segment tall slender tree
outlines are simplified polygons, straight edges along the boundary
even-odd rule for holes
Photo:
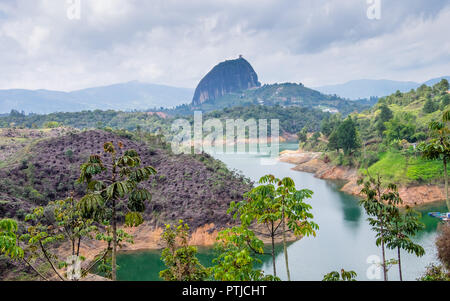
[[[397,251],[399,274],[400,281],[403,281],[402,269],[401,252],[402,249],[419,257],[422,257],[425,253],[424,248],[412,240],[412,237],[416,235],[418,231],[423,230],[425,226],[420,220],[420,213],[417,212],[408,207],[405,212],[403,212],[397,208],[390,209],[390,220],[387,226],[386,245],[389,249],[396,249]]]
[[[389,184],[387,188],[383,188],[380,175],[378,175],[376,179],[369,175],[369,179],[366,181],[360,179],[357,184],[363,184],[364,186],[360,193],[366,196],[360,203],[364,208],[366,212],[369,216],[368,220],[370,224],[377,233],[377,238],[376,242],[377,246],[381,246],[382,254],[382,264],[384,279],[386,282],[388,279],[388,263],[391,262],[386,259],[385,247],[387,234],[387,228],[389,221],[389,216],[396,207],[394,206],[400,201],[396,186],[393,184]]]
[[[80,167],[81,171],[80,175],[79,182],[87,184],[88,194],[80,200],[79,205],[84,214],[94,217],[99,220],[109,219],[112,227],[112,252],[111,256],[112,274],[112,280],[116,280],[117,268],[116,258],[118,242],[117,229],[117,215],[122,203],[126,203],[126,208],[125,225],[132,227],[137,226],[143,223],[143,219],[141,214],[145,209],[145,202],[151,200],[151,195],[148,190],[140,186],[141,183],[149,180],[150,176],[156,174],[156,170],[152,166],[141,167],[141,159],[138,153],[134,149],[123,151],[123,155],[119,156],[113,143],[109,142],[104,144],[104,152],[110,155],[110,162],[106,167],[99,155],[92,155],[87,162]],[[119,149],[123,149],[123,145],[120,141],[118,144]]]
[[[259,232],[255,230],[255,233],[270,237],[271,241],[271,252],[274,276],[277,276],[275,260],[275,238],[280,233],[279,229],[282,223],[281,218],[280,204],[275,199],[275,186],[271,183],[266,185],[260,185],[244,195],[244,201],[237,203],[231,203],[230,208],[231,211],[236,210],[235,217],[236,219],[239,214],[242,225],[250,226],[255,220],[259,224],[264,224],[267,229],[267,233]]]
[[[286,233],[291,230],[296,236],[315,236],[318,229],[318,225],[312,221],[313,216],[309,211],[313,208],[303,200],[311,197],[313,192],[307,189],[301,190],[296,189],[294,181],[290,178],[279,179],[272,175],[266,175],[260,179],[259,184],[262,184],[245,195],[247,197],[241,202],[237,204],[232,203],[230,207],[231,211],[237,209],[235,217],[239,214],[242,224],[248,226],[254,222],[267,225],[268,233],[272,241],[272,259],[275,273],[276,272],[275,259],[275,236],[279,235],[278,231],[280,226],[287,274],[288,279],[290,282],[290,276]]]

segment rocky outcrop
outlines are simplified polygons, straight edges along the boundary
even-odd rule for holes
[[[329,163],[325,163],[321,158],[321,153],[299,151],[285,151],[280,154],[279,160],[285,162],[295,164],[294,170],[303,172],[314,173],[317,178],[328,180],[342,180],[346,182],[341,189],[343,192],[361,197],[361,193],[362,186],[358,185],[358,173],[357,169],[339,166],[335,166]],[[399,186],[399,194],[403,201],[403,206],[416,206],[445,200],[444,188],[437,185],[416,185],[414,186]]]
[[[205,102],[210,100],[214,100],[223,96],[228,93],[241,91],[256,87],[260,87],[261,85],[258,80],[258,77],[252,66],[241,56],[235,60],[229,60],[221,63],[214,67],[200,82],[195,92],[192,104],[195,106],[200,105]]]

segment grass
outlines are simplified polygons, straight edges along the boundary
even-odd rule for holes
[[[378,174],[385,180],[397,183],[404,182],[406,165],[406,158],[399,152],[387,152],[380,155],[380,160],[368,168],[370,175],[374,176]]]
[[[378,174],[386,181],[402,184],[416,184],[434,182],[439,183],[443,181],[443,163],[439,160],[426,160],[420,157],[408,156],[399,151],[391,150],[380,155],[380,160],[371,166],[369,168],[369,173],[373,176]],[[361,172],[365,173],[367,172],[363,171]]]
[[[38,139],[27,139],[27,143],[23,148],[19,148],[19,150],[15,153],[8,157],[3,161],[0,161],[0,169],[14,164],[17,164],[28,158],[32,148],[38,143],[44,139],[46,138],[40,138]]]
[[[407,172],[406,174],[407,178],[415,181],[422,182],[434,180],[443,179],[444,175],[444,169],[442,161],[438,160],[427,160],[420,158],[410,158],[409,160]],[[448,170],[450,171],[449,167]]]

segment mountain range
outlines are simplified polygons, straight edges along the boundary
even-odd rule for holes
[[[428,86],[434,85],[444,78],[450,81],[450,76],[444,76],[431,79],[423,83],[419,83],[410,81],[377,80],[364,79],[351,81],[341,84],[324,86],[313,88],[325,94],[331,94],[350,99],[363,99],[373,97],[383,97],[394,93],[398,90],[401,92],[408,92],[412,89],[415,89],[424,84]]]
[[[0,90],[0,115],[8,114],[11,110],[22,111],[26,113],[46,114],[56,112],[76,112],[86,110],[119,110],[123,111],[168,109],[191,103],[194,108],[208,111],[236,105],[255,104],[273,105],[277,103],[284,105],[297,105],[325,110],[336,110],[347,113],[355,109],[359,110],[367,106],[373,105],[373,100],[367,100],[371,97],[380,97],[392,94],[398,90],[405,92],[415,89],[423,84],[433,85],[444,78],[450,81],[450,76],[446,76],[432,79],[423,83],[386,80],[355,80],[342,84],[326,86],[310,89],[300,84],[281,84],[265,85],[261,87],[256,73],[247,61],[241,57],[236,60],[226,61],[216,66],[199,84],[196,90],[191,89],[152,84],[135,81],[68,92],[45,90],[26,90],[22,89]],[[348,102],[343,99],[366,99],[362,102]]]
[[[8,113],[12,110],[23,111],[26,113],[32,113],[45,114],[55,112],[73,112],[85,110],[94,110],[98,109],[105,110],[122,110],[126,111],[137,110],[144,110],[163,107],[168,108],[190,102],[194,91],[187,88],[181,88],[131,81],[131,82],[116,84],[107,86],[90,88],[71,92],[67,92],[44,90],[25,90],[21,89],[9,90],[0,90],[0,114],[4,113]]]

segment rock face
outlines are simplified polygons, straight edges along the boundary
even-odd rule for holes
[[[261,86],[256,73],[250,64],[241,56],[235,60],[229,60],[221,63],[214,67],[200,82],[195,92],[193,100],[193,105],[199,105],[207,101],[216,99],[228,93],[241,91],[256,87],[260,87]]]

